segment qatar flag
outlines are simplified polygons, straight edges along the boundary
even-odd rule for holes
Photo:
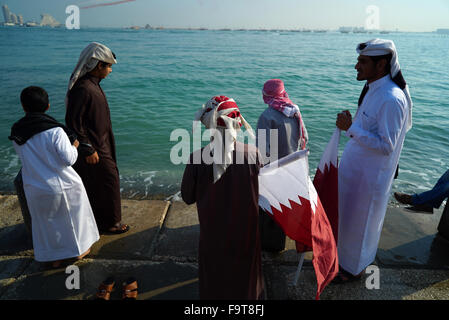
[[[317,281],[317,288],[316,299],[318,299],[325,286],[335,277],[338,271],[338,260],[336,244],[331,227],[317,193],[309,176],[308,155],[308,150],[300,150],[262,168],[259,174],[259,206],[279,224],[287,236],[299,244],[311,248],[313,252],[313,258],[312,262],[314,267]]]
[[[340,129],[337,128],[333,134],[323,154],[314,178],[313,183],[318,194],[331,226],[336,242],[338,241],[338,148],[340,137]]]

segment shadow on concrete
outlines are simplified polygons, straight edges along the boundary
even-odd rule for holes
[[[13,282],[16,278],[20,276],[33,260],[31,258],[21,257],[0,257],[0,298],[6,289],[5,286]]]
[[[449,275],[447,271],[437,270],[409,269],[394,269],[380,268],[379,272],[380,280],[380,285],[378,289],[373,288],[371,289],[367,288],[366,283],[372,283],[369,277],[372,274],[364,274],[361,281],[340,284],[329,284],[324,290],[321,295],[321,300],[407,300],[411,299],[416,300],[445,300],[449,299]],[[285,285],[288,289],[288,298],[295,300],[312,300],[315,298],[316,286],[316,281],[313,268],[305,268],[296,286],[291,285],[295,271],[293,267],[289,267],[281,266],[278,270],[277,281],[284,281]],[[281,299],[284,297],[273,297],[273,299]]]
[[[158,257],[174,257],[184,259],[192,260],[196,261],[198,257],[199,243],[199,225],[188,226],[175,228],[163,228],[159,236],[155,246],[154,255]]]
[[[101,235],[100,240],[93,245],[91,253],[88,257],[103,259],[116,259],[131,260],[150,259],[153,241],[159,229],[155,227],[133,233],[129,232],[121,235]]]
[[[376,260],[381,265],[385,267],[417,267],[439,269],[449,269],[449,241],[448,241],[437,234],[426,236],[392,248],[387,250],[379,248],[377,254]]]
[[[116,282],[110,300],[122,300],[122,282],[131,276],[137,279],[138,285],[138,300],[195,300],[199,298],[197,275],[197,267],[192,264],[182,264],[171,262],[162,262],[141,261],[137,262],[120,260],[110,261],[104,261],[100,259],[80,262],[76,264],[79,268],[80,282],[79,289],[67,289],[66,282],[71,273],[66,273],[64,268],[54,270],[40,271],[43,267],[38,263],[32,262],[19,278],[3,287],[1,299],[5,300],[94,300],[98,285],[109,276],[113,276]]]
[[[3,291],[1,297],[2,300],[43,300],[74,299],[79,293],[67,289],[65,285],[66,278],[65,269],[51,270],[43,271],[45,265],[30,259],[25,269],[21,270],[20,274],[16,274],[17,278],[13,281],[2,287]]]
[[[196,264],[181,264],[170,261],[159,263],[154,263],[149,266],[143,265],[136,268],[133,272],[138,279],[139,287],[139,300],[170,300],[199,299],[198,276],[198,270]]]
[[[26,251],[33,250],[33,247],[31,235],[28,232],[23,222],[19,224],[6,226],[0,229],[0,255],[16,255],[19,253],[23,254],[25,250]]]

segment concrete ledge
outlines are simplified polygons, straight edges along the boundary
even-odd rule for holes
[[[197,267],[193,264],[182,264],[171,262],[135,261],[119,260],[87,259],[75,264],[79,268],[80,280],[80,289],[67,290],[66,281],[70,274],[65,274],[65,268],[54,270],[42,270],[42,265],[32,260],[19,277],[3,279],[0,283],[3,290],[0,299],[5,300],[93,300],[99,284],[109,276],[114,276],[116,282],[110,300],[121,300],[121,294],[122,282],[132,275],[138,282],[139,300],[176,300],[180,299],[193,300],[198,299],[198,290]]]
[[[360,281],[343,284],[329,284],[322,293],[320,299],[323,300],[449,300],[449,271],[443,270],[394,269],[386,268],[379,268],[379,289],[368,289],[365,283],[372,284],[372,274],[365,274]],[[270,283],[275,284],[278,288],[271,288],[270,292],[275,294],[269,298],[275,300],[314,300],[316,292],[316,283],[315,274],[313,268],[309,267],[304,268],[296,286],[293,284],[296,268],[287,266],[271,267],[269,274],[271,276]]]
[[[68,276],[63,268],[50,271],[45,264],[34,261],[32,244],[25,228],[16,196],[0,196],[0,300],[77,300],[94,299],[98,284],[112,274],[116,279],[116,288],[112,295],[113,300],[121,299],[121,282],[133,275],[139,283],[139,300],[198,300],[198,269],[197,265],[199,230],[199,223],[195,205],[188,206],[182,202],[171,202],[160,200],[122,200],[123,221],[131,226],[131,231],[121,235],[102,235],[100,241],[93,246],[91,254],[84,260],[76,263],[80,271],[80,290],[68,290],[64,284]],[[411,213],[400,207],[391,206],[387,212],[375,263],[380,269],[380,289],[367,289],[365,285],[368,274],[360,282],[327,286],[321,296],[321,300],[396,300],[449,299],[449,242],[437,234],[436,228],[442,211],[436,211],[434,215]],[[306,253],[303,269],[297,285],[292,284],[298,261],[294,242],[287,238],[286,249],[279,253],[262,252],[262,259],[268,300],[311,300],[315,299],[316,283],[315,275],[312,265],[313,252]]]
[[[151,259],[153,247],[161,228],[167,212],[170,206],[170,202],[159,200],[122,200],[122,221],[130,226],[130,230],[126,233],[117,235],[102,235],[99,241],[92,246],[90,257],[105,259],[130,259]]]

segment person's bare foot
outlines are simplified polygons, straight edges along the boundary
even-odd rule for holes
[[[86,252],[81,255],[77,257],[77,260],[81,260],[85,257],[91,252],[91,248],[89,248]]]
[[[117,223],[114,227],[107,229],[106,232],[112,234],[121,234],[126,232],[129,231],[130,228],[129,225],[124,224],[120,223]]]
[[[51,267],[56,269],[60,267],[61,267],[63,260],[57,260],[52,262],[51,263]]]

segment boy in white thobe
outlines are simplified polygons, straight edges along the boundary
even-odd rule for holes
[[[9,139],[13,141],[13,145],[22,163],[22,173],[24,190],[32,221],[32,234],[35,260],[45,262],[53,261],[53,268],[61,265],[62,260],[70,258],[82,258],[89,252],[92,244],[99,240],[99,232],[81,179],[71,166],[76,160],[78,155],[77,151],[78,141],[74,140],[73,146],[67,134],[69,130],[53,118],[43,113],[49,108],[48,95],[41,87],[28,87],[22,91],[21,98],[22,105],[26,115],[13,125]]]
[[[402,76],[397,59],[396,49],[393,42],[389,40],[374,39],[358,46],[358,62],[354,68],[358,70],[357,80],[368,80],[359,102],[359,107],[353,121],[348,110],[338,114],[337,127],[343,130],[347,130],[346,134],[350,139],[344,150],[339,167],[339,223],[338,252],[341,272],[335,282],[344,282],[350,280],[360,279],[361,273],[375,259],[393,179],[398,163],[406,133],[411,127],[411,111],[412,105],[407,86]]]

